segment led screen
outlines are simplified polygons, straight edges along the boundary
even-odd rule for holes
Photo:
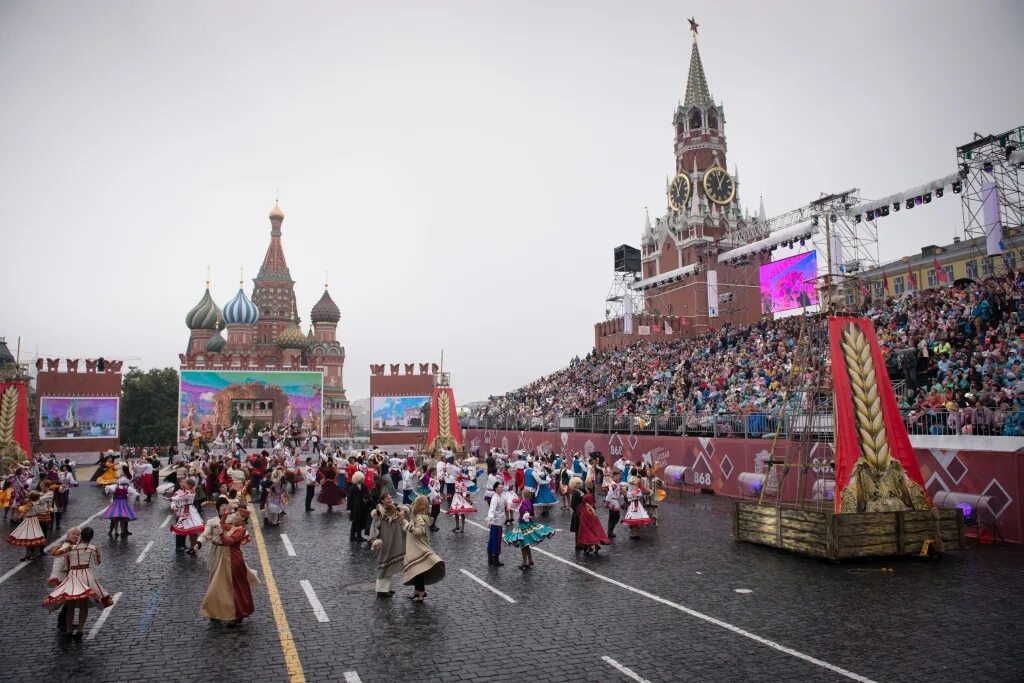
[[[766,304],[766,308],[774,313],[818,304],[815,280],[817,273],[817,254],[814,250],[776,261],[760,266],[759,273],[761,297]]]

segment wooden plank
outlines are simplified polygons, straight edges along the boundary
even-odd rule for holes
[[[773,534],[762,534],[751,532],[745,532],[741,530],[737,538],[738,540],[748,542],[774,547],[778,547],[776,543],[776,536]]]
[[[876,545],[891,545],[894,549],[898,547],[897,537],[894,534],[886,536],[885,535],[873,536],[839,537],[839,548],[841,549],[868,547]]]
[[[857,514],[848,514],[836,515],[837,527],[841,529],[860,526],[872,526],[882,524],[892,526],[894,529],[896,525],[896,513],[861,513]]]
[[[810,510],[804,510],[785,508],[781,509],[783,519],[789,519],[810,522],[823,523],[828,513]]]
[[[783,543],[780,547],[791,551],[798,552],[805,555],[819,557],[826,557],[826,545],[818,543],[802,543],[791,540],[783,539]]]
[[[737,503],[737,510],[741,515],[754,516],[768,516],[775,517],[777,509],[773,506],[759,505],[755,503],[741,503]]]
[[[826,527],[824,522],[819,523],[805,522],[804,521],[788,519],[784,518],[782,521],[782,528],[804,531],[811,531],[824,535]]]

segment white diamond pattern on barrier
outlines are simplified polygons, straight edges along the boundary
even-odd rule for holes
[[[929,496],[933,498],[938,492],[945,492],[949,490],[947,485],[938,473],[933,472],[931,476],[925,484],[925,489]]]
[[[720,463],[720,469],[726,480],[729,479],[734,469],[734,467],[728,455],[725,455],[722,459]]]
[[[628,437],[627,441],[630,447],[631,453],[636,447],[637,442],[638,444],[638,439],[636,435],[630,434]]]

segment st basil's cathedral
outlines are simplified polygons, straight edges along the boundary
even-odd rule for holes
[[[337,330],[341,317],[340,309],[331,297],[326,285],[323,294],[310,311],[311,323],[306,334],[301,331],[294,285],[284,254],[281,238],[284,214],[276,202],[269,214],[271,226],[270,241],[262,264],[253,282],[252,296],[247,295],[241,282],[237,294],[221,309],[212,298],[208,283],[201,299],[186,315],[185,322],[190,331],[187,351],[179,356],[182,369],[323,371],[324,380],[324,414],[322,436],[338,437],[351,435],[352,413],[343,385],[344,348],[337,339]]]

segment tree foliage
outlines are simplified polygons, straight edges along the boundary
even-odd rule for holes
[[[133,365],[123,377],[120,413],[120,439],[125,445],[146,446],[166,446],[176,441],[179,381],[177,369],[172,368],[152,369],[145,373]]]

